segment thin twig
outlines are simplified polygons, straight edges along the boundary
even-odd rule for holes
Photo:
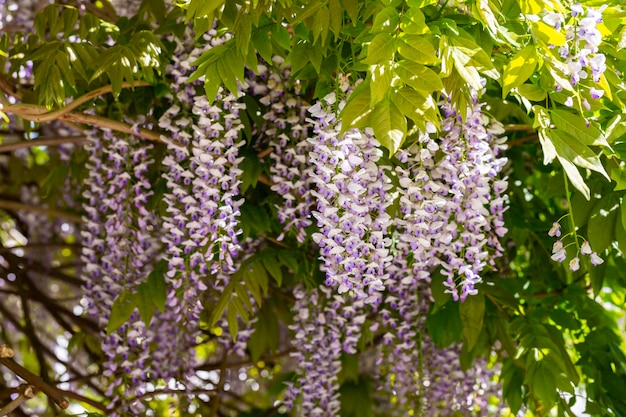
[[[0,209],[6,210],[25,211],[29,211],[42,214],[47,215],[54,217],[64,218],[72,221],[77,223],[81,223],[81,217],[75,214],[65,212],[57,210],[47,208],[39,206],[29,205],[20,202],[5,200],[0,200]]]
[[[20,393],[18,397],[17,397],[4,407],[0,409],[0,417],[4,416],[8,416],[8,414],[16,409],[24,402],[34,397],[36,389],[30,385],[24,384],[20,386]]]
[[[56,403],[60,408],[65,409],[70,405],[57,388],[48,384],[41,378],[20,365],[10,358],[0,358],[0,365],[3,365],[26,381],[37,389],[44,393]]]
[[[61,242],[56,243],[50,242],[52,243],[31,243],[26,245],[9,247],[0,247],[0,255],[13,252],[19,250],[24,250],[44,248],[54,247],[71,248],[78,250],[82,249],[82,245],[75,243],[59,243]]]
[[[0,145],[0,153],[6,153],[21,149],[42,146],[59,146],[72,143],[82,143],[86,141],[86,136],[82,135],[77,136],[59,137],[39,138],[31,140],[21,141],[13,143],[9,143]]]
[[[503,126],[504,130],[508,132],[511,131],[528,131],[530,132],[535,131],[535,127],[534,129],[531,125],[521,124],[508,124]]]
[[[510,141],[507,141],[506,145],[510,147],[522,144],[527,142],[534,141],[538,139],[538,135],[536,134],[532,134],[534,135],[529,135],[522,138]]]

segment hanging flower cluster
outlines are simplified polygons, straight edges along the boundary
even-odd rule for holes
[[[272,151],[269,156],[271,160],[270,175],[271,188],[284,201],[278,208],[277,217],[283,225],[285,233],[294,233],[298,242],[303,243],[307,235],[306,228],[312,224],[311,211],[314,205],[310,192],[311,184],[309,177],[312,167],[307,162],[312,145],[304,139],[309,136],[309,126],[305,120],[309,106],[300,95],[296,86],[290,85],[290,70],[280,57],[275,57],[274,62],[259,65],[258,74],[252,74],[247,80],[249,94],[258,98],[259,103],[266,107],[262,111],[263,124],[254,132],[261,143],[265,143]],[[279,240],[284,239],[284,234],[280,234]]]
[[[551,259],[556,262],[562,262],[566,261],[567,257],[566,251],[568,246],[575,246],[577,250],[575,256],[569,260],[569,269],[572,271],[577,271],[580,267],[580,255],[588,255],[593,266],[601,265],[604,261],[596,252],[592,250],[589,241],[583,239],[582,244],[578,245],[578,239],[582,237],[576,233],[571,233],[561,236],[561,227],[559,222],[554,222],[548,233],[549,237],[559,237],[559,240],[555,241],[553,245]],[[564,240],[570,240],[572,241],[564,245]]]
[[[369,304],[379,304],[387,275],[386,268],[390,260],[389,249],[391,242],[386,233],[392,220],[386,210],[391,203],[391,198],[387,198],[387,192],[391,187],[384,166],[377,164],[382,154],[378,143],[369,129],[363,132],[353,129],[340,137],[341,126],[330,107],[337,99],[333,93],[324,98],[324,102],[316,104],[309,109],[314,127],[314,136],[308,140],[314,146],[309,155],[310,162],[315,168],[311,176],[316,188],[311,193],[317,200],[317,207],[313,212],[320,233],[313,233],[313,239],[320,247],[320,257],[323,262],[322,269],[326,274],[326,285],[337,289],[340,295],[353,290],[358,298]]]
[[[431,343],[426,333],[425,318],[431,304],[430,289],[431,275],[437,267],[446,278],[445,285],[454,298],[463,300],[477,292],[475,285],[481,281],[480,274],[503,251],[498,239],[506,233],[502,217],[506,204],[506,181],[497,178],[505,162],[500,155],[505,146],[499,136],[504,130],[482,112],[482,106],[475,101],[467,119],[463,120],[447,100],[441,104],[446,119],[441,122],[441,136],[435,137],[436,127],[429,124],[428,131],[420,134],[417,142],[407,149],[399,151],[395,157],[400,163],[395,170],[399,185],[399,213],[394,219],[392,236],[395,243],[385,299],[380,311],[384,331],[383,342],[385,346],[381,364],[387,376],[387,384],[397,401],[397,406],[404,409],[431,408],[423,399],[432,397],[419,387],[432,385],[431,381],[426,382],[424,370],[419,368],[420,356],[427,358],[430,365],[437,364],[437,358],[456,355],[455,349],[429,352],[423,343]],[[455,392],[449,392],[445,401],[467,405],[461,410],[470,410],[471,402],[458,400],[462,394],[457,387]],[[469,375],[463,374],[470,386],[477,382]],[[461,372],[457,361],[456,372]],[[436,415],[433,410],[426,415]]]
[[[166,169],[163,175],[169,190],[164,197],[167,207],[167,214],[163,219],[165,232],[166,258],[168,265],[167,281],[170,285],[167,303],[168,308],[181,318],[186,331],[176,339],[170,339],[173,344],[171,352],[188,351],[182,366],[169,366],[173,369],[191,375],[193,362],[193,349],[198,332],[199,315],[202,310],[201,295],[208,287],[205,278],[209,273],[215,274],[219,271],[234,272],[234,259],[239,251],[239,228],[237,219],[242,201],[239,197],[240,175],[238,149],[244,143],[237,139],[242,126],[238,113],[243,107],[233,95],[220,90],[212,105],[196,88],[203,82],[186,83],[193,69],[192,63],[215,42],[214,33],[207,35],[207,47],[196,48],[186,53],[181,43],[169,71],[176,78],[175,94],[169,98],[173,103],[159,120],[159,126],[170,133],[164,139],[168,145],[168,154],[162,162]],[[179,358],[170,358],[178,363]]]
[[[327,288],[313,290],[313,304],[303,304],[302,288],[295,291],[296,303],[293,311],[297,319],[292,328],[295,334],[301,386],[292,386],[288,402],[292,403],[297,388],[304,408],[312,412],[332,414],[332,410],[319,406],[327,406],[337,387],[319,388],[320,372],[329,372],[318,358],[320,345],[335,342],[332,354],[337,356],[342,336],[344,353],[355,353],[355,343],[360,339],[367,310],[372,309],[382,319],[369,329],[375,332],[382,328],[383,354],[378,363],[399,409],[438,410],[441,406],[439,399],[448,396],[449,410],[470,411],[476,404],[471,389],[487,384],[482,375],[461,372],[457,358],[458,346],[442,350],[434,349],[426,333],[425,318],[432,303],[429,288],[432,274],[438,269],[445,277],[445,285],[456,301],[476,293],[481,274],[503,252],[499,240],[506,233],[503,216],[506,206],[506,180],[498,178],[506,161],[501,155],[505,147],[502,127],[483,112],[483,105],[474,100],[465,120],[447,99],[440,103],[445,116],[439,130],[431,125],[410,148],[398,152],[395,173],[397,184],[392,193],[391,170],[380,163],[381,153],[371,132],[349,131],[342,136],[332,105],[336,104],[336,96],[331,94],[310,108],[313,136],[309,141],[313,146],[307,161],[315,167],[311,175],[315,187],[310,193],[318,202],[313,214],[320,232],[312,236],[319,247],[327,286],[339,290],[332,297]],[[467,382],[453,381],[450,386],[436,387],[439,369],[452,370]],[[392,220],[386,212],[398,195],[398,214]],[[343,322],[338,335],[334,321],[340,319],[356,318],[352,327]],[[432,373],[426,373],[419,365],[422,356],[431,361]],[[320,291],[327,295],[325,303],[320,301]],[[329,311],[319,308],[331,303],[333,308]],[[433,398],[431,403],[423,401],[429,394]],[[335,381],[335,377],[325,377],[325,381]],[[362,303],[356,305],[354,295]],[[312,359],[314,367],[306,367]]]
[[[472,416],[480,409],[483,413],[488,409],[488,399],[501,397],[498,384],[494,382],[494,376],[499,374],[498,367],[490,366],[485,358],[477,358],[469,369],[463,371],[460,363],[461,347],[458,343],[443,349],[437,348],[431,338],[426,336],[421,339],[421,353],[424,359],[420,387],[420,398],[424,401],[421,405],[423,415],[432,416],[449,416],[453,415]],[[494,407],[503,408],[501,403]]]
[[[541,18],[545,23],[565,34],[566,43],[558,48],[558,54],[565,65],[564,69],[569,78],[570,85],[575,87],[583,80],[590,78],[595,83],[599,83],[606,68],[606,56],[598,49],[603,39],[599,27],[603,23],[602,13],[606,6],[596,9],[592,7],[585,7],[578,3],[574,3],[570,8],[569,16],[556,12],[548,12]],[[604,90],[591,86],[590,92],[591,98],[598,99],[604,95]],[[569,97],[565,103],[569,107],[573,106],[573,98]],[[583,99],[583,105],[589,109],[589,103]],[[560,91],[564,86],[557,85],[556,90]]]
[[[294,289],[294,324],[289,327],[296,334],[292,341],[295,351],[290,355],[296,360],[299,378],[297,384],[289,383],[284,402],[290,408],[296,406],[301,416],[323,416],[334,417],[339,416],[340,407],[338,375],[341,370],[341,353],[356,354],[356,345],[361,333],[361,327],[366,319],[363,300],[357,300],[347,295],[339,296],[331,288],[322,285],[307,292],[300,285]]]
[[[82,259],[86,278],[85,293],[89,313],[97,318],[103,333],[103,351],[106,357],[104,375],[112,379],[107,395],[112,396],[110,405],[114,408],[134,394],[141,394],[153,371],[150,367],[150,343],[145,324],[135,312],[123,326],[107,335],[106,331],[114,302],[124,294],[131,294],[138,285],[146,281],[159,247],[154,237],[155,227],[155,216],[146,208],[151,186],[146,177],[150,160],[148,153],[150,146],[143,143],[132,144],[127,138],[108,131],[98,132],[89,130],[86,148],[89,153],[89,177],[86,181],[83,230],[81,234],[83,246]],[[142,412],[141,403],[135,402],[125,406],[134,412]],[[116,390],[123,386],[126,391],[123,396]]]

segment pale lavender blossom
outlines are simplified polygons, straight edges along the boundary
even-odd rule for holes
[[[551,228],[548,233],[549,236],[552,237],[557,237],[561,236],[560,224],[558,222],[554,222]]]
[[[571,271],[575,271],[579,270],[580,266],[580,259],[577,257],[575,257],[571,259],[569,263],[569,268]]]
[[[557,262],[563,262],[566,258],[565,247],[564,249],[563,243],[560,239],[553,244],[552,253],[551,259]]]
[[[592,252],[590,255],[590,260],[592,264],[592,265],[596,266],[601,264],[605,261],[601,258],[600,258],[596,252]]]
[[[378,143],[370,130],[360,131],[353,129],[339,137],[341,127],[334,112],[329,109],[337,98],[332,94],[310,108],[311,117],[310,121],[314,126],[314,136],[309,140],[313,147],[308,157],[315,167],[311,175],[316,188],[310,193],[318,202],[313,214],[320,232],[313,234],[313,239],[320,248],[320,258],[323,262],[322,269],[326,274],[326,285],[336,288],[341,295],[353,290],[359,299],[364,299],[366,303],[375,304],[380,302],[380,294],[384,289],[384,282],[387,277],[386,266],[390,262],[388,228],[392,220],[386,210],[391,203],[386,192],[392,187],[385,173],[385,167],[377,164],[382,154]]]

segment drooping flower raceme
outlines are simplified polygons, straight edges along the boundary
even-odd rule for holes
[[[569,16],[556,12],[549,12],[543,15],[542,20],[565,35],[566,43],[555,48],[563,64],[563,70],[569,78],[570,86],[576,86],[583,80],[590,79],[594,83],[598,83],[606,69],[606,56],[598,49],[602,41],[602,35],[598,27],[603,22],[602,13],[606,6],[598,8],[586,7],[577,2],[571,5]],[[604,90],[600,88],[596,88],[594,84],[589,91],[592,98],[597,99],[603,96]],[[570,96],[565,104],[573,107],[573,100]],[[583,98],[583,105],[589,108],[589,103]],[[557,84],[557,91],[565,87]]]
[[[233,95],[220,90],[212,105],[197,89],[202,85],[202,79],[192,83],[186,83],[193,69],[191,65],[204,51],[211,47],[211,35],[207,35],[207,46],[186,52],[181,43],[169,72],[176,78],[175,95],[171,96],[172,105],[159,120],[159,126],[170,133],[164,139],[168,145],[168,155],[163,159],[164,175],[169,191],[164,197],[167,207],[167,214],[164,218],[166,257],[168,264],[167,280],[170,285],[167,304],[172,313],[182,318],[182,324],[186,330],[163,342],[172,343],[171,349],[163,349],[162,361],[176,361],[166,367],[173,371],[172,377],[178,374],[191,375],[193,362],[193,348],[198,333],[201,294],[208,288],[206,276],[220,272],[229,273],[234,272],[234,258],[238,255],[240,231],[237,218],[242,201],[239,197],[240,174],[238,150],[243,143],[237,139],[242,127],[238,113],[243,107]],[[174,351],[187,351],[183,360],[173,355]],[[181,323],[171,324],[180,327]]]
[[[294,289],[295,302],[293,307],[294,323],[289,328],[295,333],[292,342],[295,351],[291,355],[297,362],[298,383],[289,383],[284,402],[290,408],[295,406],[299,411],[298,415],[311,416],[338,417],[340,409],[338,375],[341,370],[341,358],[342,352],[349,354],[356,353],[356,345],[361,333],[361,327],[365,321],[364,309],[366,306],[362,300],[357,300],[350,294],[339,295],[332,288],[322,285],[307,292],[300,285]]]
[[[112,379],[107,394],[111,396],[111,409],[115,410],[121,404],[134,412],[143,412],[142,404],[138,402],[126,403],[133,394],[141,394],[145,388],[145,383],[154,377],[154,371],[150,366],[150,350],[146,326],[136,313],[120,328],[107,335],[106,331],[114,302],[124,294],[131,295],[140,283],[145,282],[156,257],[158,246],[155,237],[155,217],[146,209],[151,187],[146,178],[148,165],[152,162],[148,154],[151,145],[131,142],[128,138],[108,132],[88,131],[88,141],[86,147],[90,154],[88,166],[89,173],[84,194],[84,228],[82,232],[84,272],[86,277],[85,294],[88,304],[88,312],[97,319],[103,334],[103,351],[105,355],[104,375]],[[124,386],[123,395],[115,389]],[[117,411],[110,411],[113,416]]]
[[[259,66],[259,74],[247,79],[249,95],[260,97],[259,102],[267,108],[262,111],[264,121],[256,133],[262,143],[271,148],[270,180],[272,188],[284,202],[277,207],[277,217],[284,227],[285,233],[293,232],[298,242],[303,243],[306,237],[306,228],[312,224],[311,214],[314,204],[310,191],[311,187],[310,174],[313,168],[308,162],[308,155],[312,147],[312,143],[303,139],[309,136],[310,126],[305,121],[309,106],[290,83],[290,69],[277,57],[273,63]],[[280,234],[279,241],[283,238],[285,234]]]
[[[326,273],[326,285],[336,288],[341,295],[353,290],[359,299],[364,299],[367,304],[379,304],[387,275],[386,268],[390,261],[389,249],[391,242],[388,236],[388,230],[391,220],[386,210],[392,200],[386,196],[391,186],[385,174],[385,167],[377,164],[382,154],[378,143],[370,130],[362,131],[353,129],[340,136],[341,126],[334,113],[328,107],[335,103],[336,97],[332,94],[310,108],[311,122],[314,126],[314,135],[309,140],[313,146],[309,156],[311,162],[315,167],[312,177],[316,188],[310,193],[317,199],[317,207],[313,213],[320,233],[313,233],[313,239],[320,247],[320,258],[323,262],[322,271]]]

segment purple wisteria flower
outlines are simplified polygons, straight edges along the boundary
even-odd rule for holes
[[[149,156],[150,145],[136,143],[125,137],[106,130],[102,132],[87,131],[88,141],[86,147],[90,155],[88,164],[89,174],[83,195],[85,199],[84,208],[85,212],[83,229],[81,233],[83,245],[82,260],[84,264],[83,272],[86,278],[85,295],[88,313],[97,318],[103,335],[103,352],[105,356],[104,375],[112,381],[106,394],[111,397],[111,409],[115,410],[119,405],[134,412],[144,412],[141,402],[129,401],[132,396],[141,394],[155,371],[149,365],[150,352],[147,329],[137,313],[133,314],[126,324],[110,334],[105,333],[113,304],[123,293],[131,294],[139,284],[145,282],[155,260],[158,247],[155,237],[155,218],[146,208],[151,186],[146,177],[148,166],[152,161]],[[123,386],[123,394],[118,389]]]
[[[504,139],[499,136],[504,132],[501,125],[491,120],[482,110],[483,105],[475,100],[465,120],[461,119],[459,112],[446,101],[442,102],[442,109],[446,117],[441,124],[442,137],[434,140],[430,135],[421,135],[419,144],[413,152],[421,170],[414,176],[421,181],[412,188],[419,202],[414,214],[420,231],[412,245],[426,247],[433,246],[443,274],[446,278],[445,285],[454,298],[463,300],[468,296],[476,293],[475,285],[481,281],[480,273],[488,265],[493,265],[493,259],[501,254],[503,250],[499,241],[507,231],[504,225],[503,214],[506,209],[506,196],[507,180],[497,178],[507,160],[501,155],[505,148]],[[439,152],[442,156],[435,160],[435,152]],[[410,181],[405,179],[403,185],[409,186]]]
[[[337,122],[335,112],[330,109],[337,99],[333,93],[310,108],[311,122],[314,126],[314,136],[309,140],[313,147],[308,157],[316,169],[310,174],[316,188],[310,193],[317,201],[317,207],[313,214],[320,232],[313,234],[313,240],[320,246],[320,258],[323,262],[322,269],[326,274],[326,285],[336,288],[340,294],[352,291],[367,303],[376,304],[380,302],[385,280],[388,275],[386,268],[391,260],[389,249],[391,242],[387,232],[392,220],[386,210],[392,200],[386,196],[391,185],[385,173],[385,167],[377,164],[382,154],[378,143],[370,130],[361,131],[353,129],[340,136],[341,125]]]
[[[281,58],[276,57],[272,65],[259,65],[259,74],[250,77],[246,80],[249,94],[260,97],[258,102],[267,107],[263,112],[264,123],[258,127],[256,133],[260,141],[267,144],[271,149],[270,179],[271,187],[284,201],[278,207],[277,215],[286,232],[279,236],[279,241],[284,238],[285,233],[294,233],[298,242],[303,243],[307,235],[306,228],[312,224],[311,211],[314,206],[314,200],[310,193],[311,187],[310,174],[313,168],[307,158],[312,147],[311,143],[303,139],[310,136],[310,127],[305,120],[309,106],[298,93],[297,89],[291,84],[289,67],[283,63]]]
[[[566,44],[558,47],[558,55],[563,61],[563,70],[569,78],[570,86],[576,86],[583,80],[590,78],[594,83],[598,83],[606,69],[606,57],[599,49],[602,39],[602,35],[598,27],[602,22],[602,13],[606,6],[598,8],[586,7],[577,2],[570,6],[570,12],[569,17],[557,12],[549,12],[543,15],[542,20],[559,31],[563,31],[566,36]],[[593,99],[600,99],[605,92],[591,86],[590,94]],[[566,103],[569,107],[573,106],[573,101],[568,99]],[[557,90],[561,92],[562,86],[558,86]],[[585,106],[590,108],[589,104]]]
[[[190,376],[193,372],[195,340],[198,335],[202,295],[208,288],[206,277],[210,274],[215,276],[218,272],[231,273],[235,270],[234,261],[240,250],[238,217],[243,200],[239,199],[240,171],[238,151],[243,142],[239,141],[239,133],[243,127],[238,114],[243,107],[235,96],[220,89],[212,105],[200,91],[203,79],[191,84],[187,82],[193,70],[192,63],[204,52],[220,41],[212,30],[206,37],[207,45],[187,51],[181,43],[169,69],[176,82],[173,95],[169,97],[172,104],[159,120],[159,126],[170,134],[162,139],[168,144],[168,154],[163,161],[163,176],[169,191],[163,196],[167,207],[163,221],[166,234],[163,238],[168,269],[166,280],[169,285],[167,306],[172,315],[179,318],[177,335],[174,329],[168,329],[162,343],[161,366],[169,370],[171,376]],[[186,352],[182,357],[172,352]]]
[[[365,321],[364,304],[362,300],[357,300],[347,294],[338,295],[329,287],[322,285],[307,292],[300,285],[294,289],[294,296],[296,300],[292,309],[294,313],[294,323],[289,328],[295,333],[291,341],[296,351],[290,354],[296,361],[298,378],[297,383],[288,383],[288,388],[285,395],[284,402],[289,408],[296,407],[302,416],[338,417],[340,409],[338,375],[341,370],[341,357],[342,351],[348,354],[356,353],[356,344],[360,337],[361,327]]]

